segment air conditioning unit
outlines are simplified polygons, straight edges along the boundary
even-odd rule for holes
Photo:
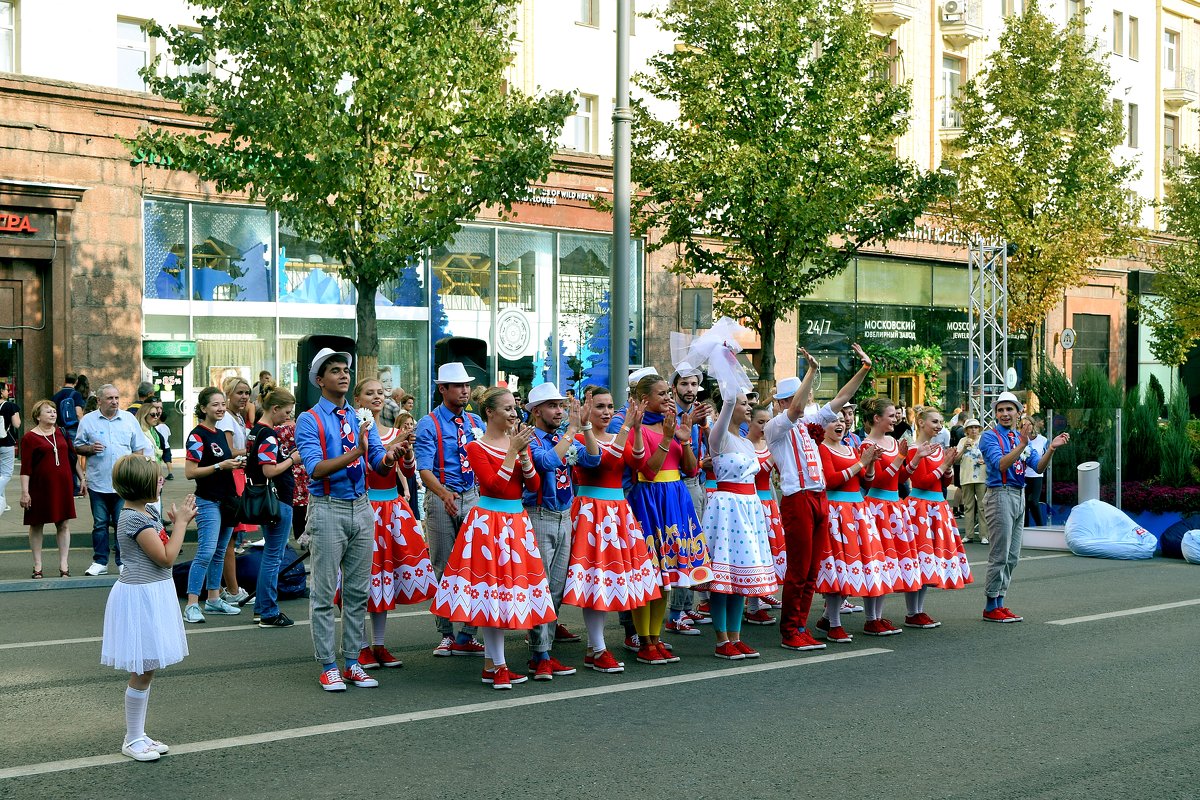
[[[964,19],[966,12],[966,0],[945,0],[942,6],[942,22],[959,22]]]

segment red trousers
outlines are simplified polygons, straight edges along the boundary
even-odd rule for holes
[[[781,518],[784,533],[787,564],[783,584],[780,632],[784,638],[805,628],[814,595],[819,565],[822,533],[828,521],[828,505],[825,492],[804,490],[783,497],[780,504]]]

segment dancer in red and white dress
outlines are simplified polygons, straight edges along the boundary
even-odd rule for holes
[[[871,471],[878,453],[876,447],[866,444],[857,449],[843,443],[847,425],[842,416],[824,426],[820,452],[829,508],[827,523],[823,532],[816,591],[825,595],[825,609],[816,626],[829,642],[848,643],[853,640],[841,624],[842,605],[848,596],[881,597],[890,592],[888,560],[879,531],[861,492],[860,475]]]
[[[772,489],[772,477],[777,471],[765,439],[765,426],[772,416],[771,405],[760,405],[753,408],[748,426],[746,438],[753,444],[759,463],[759,471],[755,479],[755,487],[768,521],[768,539],[774,563],[777,580],[781,582],[786,572],[786,551],[781,514]],[[769,609],[781,607],[781,602],[773,595],[747,598],[745,620],[749,624],[764,625],[774,624],[775,618],[770,615]]]
[[[371,470],[366,473],[368,496],[375,520],[372,560],[367,609],[370,615],[371,638],[368,646],[365,627],[358,662],[365,669],[402,666],[402,661],[387,650],[385,643],[387,612],[398,605],[410,605],[431,599],[436,592],[437,582],[420,528],[411,508],[399,493],[399,483],[415,473],[415,459],[410,442],[403,440],[397,445],[398,462],[385,476]],[[354,406],[370,410],[383,447],[389,448],[400,439],[400,432],[383,424],[381,418],[386,392],[381,382],[375,379],[366,379],[358,383],[354,393]]]
[[[528,452],[533,430],[519,422],[513,394],[505,388],[492,387],[480,400],[486,431],[474,431],[475,439],[466,445],[467,456],[479,482],[481,493],[478,504],[470,511],[456,540],[438,587],[432,610],[436,616],[479,627],[484,638],[485,658],[482,682],[506,690],[528,678],[507,669],[504,650],[504,629],[527,629],[556,620],[552,598],[531,522],[521,503],[522,489],[538,493],[541,484]]]
[[[933,586],[945,589],[960,589],[973,581],[969,565],[953,514],[944,493],[944,479],[961,453],[957,448],[946,449],[931,442],[943,429],[943,416],[937,409],[926,407],[918,411],[917,440],[919,447],[909,453],[912,489],[906,502],[916,534],[923,585],[920,590],[907,595],[908,606],[905,625],[921,628],[935,628],[942,624],[924,613],[924,601],[927,588]]]
[[[918,591],[922,586],[916,544],[906,504],[898,496],[899,483],[910,476],[906,460],[908,449],[907,441],[898,442],[889,435],[894,428],[897,416],[894,404],[890,398],[881,396],[870,399],[861,404],[860,409],[867,434],[864,444],[868,442],[879,451],[873,471],[865,477],[870,488],[867,494],[867,507],[874,518],[882,540],[890,571],[886,580],[894,592]],[[903,631],[882,615],[883,596],[865,598],[867,621],[864,625],[864,633],[877,636],[892,635]]]
[[[563,603],[581,607],[588,635],[588,646],[583,665],[601,673],[621,673],[624,669],[607,648],[604,637],[605,613],[612,611],[632,611],[661,596],[661,579],[647,547],[644,535],[625,498],[622,482],[624,468],[636,470],[645,455],[640,433],[643,404],[633,399],[618,434],[603,433],[614,415],[614,401],[609,390],[598,387],[588,387],[587,398],[591,412],[588,421],[595,431],[601,457],[600,465],[593,468],[575,467],[574,475],[577,486],[571,509],[572,544]]]

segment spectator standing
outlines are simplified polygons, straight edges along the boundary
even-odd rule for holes
[[[279,427],[291,420],[295,405],[295,397],[285,389],[275,387],[263,400],[264,409],[247,440],[250,450],[246,467],[247,480],[252,484],[263,486],[268,479],[273,483],[278,497],[280,516],[276,523],[263,525],[264,545],[257,582],[254,610],[260,628],[284,628],[295,624],[279,608],[277,602],[279,569],[292,526],[292,505],[294,486],[292,467],[302,462],[292,446],[285,450],[280,442]]]
[[[15,449],[18,442],[18,434],[21,424],[20,407],[10,399],[10,392],[8,384],[0,384],[0,515],[11,508],[6,501],[5,490],[14,473]]]
[[[402,489],[402,494],[410,507],[415,519],[419,521],[422,517],[422,504],[418,502],[419,496],[419,479],[415,471],[414,474],[404,477]],[[409,413],[401,411],[396,420],[396,428],[399,432],[402,440],[415,444],[415,438],[416,420]]]
[[[253,422],[251,398],[252,394],[251,386],[242,378],[233,375],[222,383],[222,391],[226,398],[227,406],[226,414],[217,421],[217,431],[224,431],[232,456],[245,458],[247,454],[246,446],[248,433]],[[236,555],[242,552],[241,539],[245,533],[256,530],[258,526],[238,523],[226,548],[223,575],[224,589],[221,598],[230,604],[239,605],[249,598],[249,594],[237,584]],[[231,472],[237,494],[240,498],[244,490],[246,479],[244,467],[239,467]]]
[[[265,398],[276,385],[271,372],[264,369],[259,372],[257,381],[251,388],[251,395],[256,411],[255,418],[260,417],[266,409],[265,402]]]
[[[74,373],[67,372],[65,376],[64,384],[51,398],[55,406],[57,414],[58,426],[63,428],[68,439],[73,441],[78,430],[80,420],[84,415],[84,409],[86,398],[79,390],[77,385],[81,377]]]
[[[120,496],[115,492],[112,482],[113,467],[120,458],[133,452],[139,452],[153,459],[153,448],[142,432],[141,427],[133,414],[119,409],[120,393],[114,385],[106,384],[100,388],[97,411],[87,414],[81,419],[74,442],[76,451],[87,458],[84,490],[88,492],[93,520],[93,563],[85,573],[90,576],[107,574],[110,530],[114,536],[122,504]],[[120,566],[120,541],[116,539],[114,549],[117,562]]]
[[[1026,513],[1025,524],[1031,526],[1044,526],[1046,521],[1042,506],[1042,499],[1044,484],[1044,475],[1036,469],[1035,465],[1029,465],[1026,470],[1025,477],[1025,503]],[[1031,419],[1035,436],[1030,440],[1030,449],[1040,453],[1046,453],[1048,446],[1048,441],[1043,432],[1044,426],[1044,421],[1041,415],[1035,415]]]
[[[378,371],[379,381],[384,387],[386,393],[383,402],[383,407],[380,414],[380,418],[385,427],[392,428],[397,428],[397,420],[402,411],[399,400],[404,394],[402,389],[393,389],[391,385],[391,368],[385,368]]]
[[[55,525],[59,552],[60,577],[69,577],[69,520],[76,517],[72,479],[75,454],[71,443],[57,425],[57,407],[51,400],[39,400],[33,407],[34,427],[21,438],[21,495],[20,504],[25,510],[23,523],[29,526],[29,539],[34,561],[32,578],[42,578],[42,550],[43,528],[46,523]],[[30,492],[31,485],[37,485],[36,499]]]
[[[141,407],[151,399],[154,395],[154,385],[143,380],[138,386],[136,390],[136,401],[129,406],[127,410],[136,416]]]
[[[987,485],[985,462],[979,447],[982,428],[979,420],[973,418],[966,420],[964,427],[964,436],[957,445],[962,454],[959,463],[959,484],[962,496],[963,514],[960,531],[963,543],[969,543],[974,536],[981,544],[989,544],[986,517],[983,512]]]

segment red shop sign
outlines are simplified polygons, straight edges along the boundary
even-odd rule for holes
[[[32,227],[29,215],[20,215],[0,212],[0,233],[37,233],[39,229]]]

